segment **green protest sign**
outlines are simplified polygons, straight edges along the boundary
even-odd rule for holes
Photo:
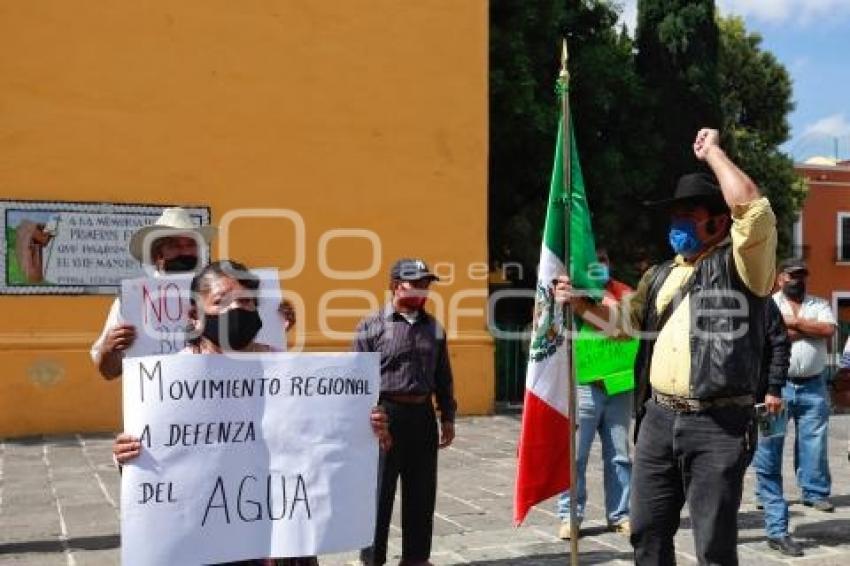
[[[584,325],[579,332],[575,342],[576,377],[579,384],[588,384],[592,382],[603,380],[607,394],[616,394],[634,389],[633,366],[639,343],[637,339],[619,340],[610,339],[588,325]]]

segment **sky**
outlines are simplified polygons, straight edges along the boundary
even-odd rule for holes
[[[850,160],[850,0],[717,0],[716,4],[723,15],[735,14],[743,17],[748,31],[759,33],[763,38],[762,49],[772,52],[790,73],[794,84],[794,99],[796,107],[788,118],[792,129],[790,140],[782,148],[800,162],[812,156],[835,157],[837,140],[838,158]],[[632,34],[635,27],[637,0],[611,0],[623,8],[621,17]]]

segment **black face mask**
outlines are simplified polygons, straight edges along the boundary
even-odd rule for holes
[[[783,293],[790,299],[796,302],[800,302],[805,297],[806,291],[806,284],[804,280],[800,279],[792,279],[783,284],[782,289]]]
[[[197,256],[191,255],[181,255],[179,256],[165,260],[163,264],[163,272],[170,273],[194,271],[197,266],[198,262]]]
[[[232,308],[219,315],[206,314],[205,319],[205,324],[202,334],[216,345],[225,349],[240,350],[246,347],[256,336],[262,326],[262,321],[257,311],[240,308]],[[221,336],[221,330],[226,331],[226,336]],[[221,340],[226,340],[222,345]]]

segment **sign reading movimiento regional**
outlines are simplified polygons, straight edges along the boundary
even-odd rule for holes
[[[379,388],[379,355],[375,353],[190,355],[184,354],[126,359],[123,363],[124,431],[141,439],[141,455],[123,468],[121,491],[122,564],[126,566],[174,564],[189,565],[211,564],[252,558],[308,556],[354,550],[370,545],[374,529],[378,447],[369,422],[371,408],[377,403]]]
[[[0,234],[0,294],[117,294],[122,279],[139,277],[144,274],[139,262],[129,254],[128,243],[133,233],[140,228],[154,223],[166,206],[124,204],[2,200],[0,204],[0,219],[3,229]],[[202,207],[186,208],[197,225],[208,224],[210,220],[210,208]]]

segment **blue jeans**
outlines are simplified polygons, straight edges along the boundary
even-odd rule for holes
[[[789,420],[793,419],[795,424],[794,465],[803,501],[812,502],[828,499],[831,489],[831,480],[828,465],[828,453],[827,449],[829,409],[828,395],[824,373],[817,377],[800,383],[788,382],[781,395],[787,406]],[[781,471],[784,436],[760,440],[754,460],[757,477],[756,497],[764,505],[766,530],[769,537],[780,537],[788,532],[788,513],[787,504],[783,496]]]
[[[782,468],[782,458],[785,435],[766,438],[760,438],[753,462],[756,474],[756,498],[764,506],[765,529],[768,537],[776,539],[781,538],[788,533],[789,514],[788,505],[783,493]]]
[[[632,392],[608,396],[601,387],[580,384],[577,388],[577,402],[579,415],[577,437],[577,476],[575,486],[577,490],[577,515],[579,523],[583,520],[587,496],[585,479],[588,457],[594,438],[598,430],[601,442],[603,465],[606,518],[609,524],[618,524],[629,518],[629,507],[631,471],[632,465],[629,454],[629,432],[632,410]],[[558,516],[563,520],[568,519],[570,515],[570,496],[568,491],[560,495],[557,505]]]
[[[819,376],[801,384],[787,383],[782,395],[789,407],[789,419],[793,417],[795,424],[794,466],[803,501],[812,502],[823,500],[829,497],[831,489],[831,481],[828,464],[828,439],[829,399],[826,384],[826,376],[825,372]]]

